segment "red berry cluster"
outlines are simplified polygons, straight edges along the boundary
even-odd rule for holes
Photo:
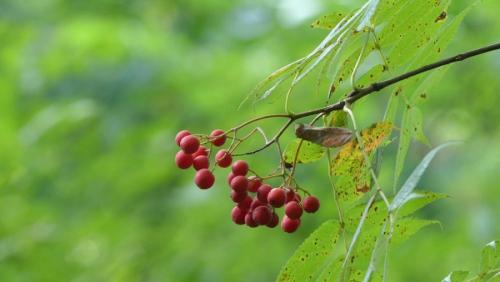
[[[201,189],[208,189],[212,187],[215,181],[215,178],[211,170],[209,170],[210,165],[209,154],[209,150],[204,146],[200,144],[200,139],[186,130],[182,130],[176,135],[175,139],[176,143],[181,149],[175,156],[175,164],[181,169],[189,169],[191,166],[197,171],[194,180],[195,184]],[[222,167],[226,167],[230,165],[232,160],[230,154],[225,150],[220,150],[216,155],[215,159],[217,164]],[[209,137],[210,142],[215,146],[222,146],[226,140],[223,130],[214,130]]]
[[[279,217],[276,212],[277,208],[285,207],[285,214],[281,222],[282,229],[286,232],[291,233],[297,230],[300,224],[300,219],[304,211],[311,213],[316,212],[319,208],[319,200],[313,196],[308,196],[301,203],[301,197],[293,189],[280,187],[275,188],[263,182],[255,176],[246,177],[249,170],[248,164],[245,161],[239,160],[233,163],[232,170],[228,176],[228,182],[231,189],[231,199],[237,204],[232,210],[231,214],[233,222],[239,225],[245,224],[250,227],[265,226],[272,228],[276,227],[279,222]],[[255,193],[253,197],[248,193]]]
[[[233,222],[239,225],[246,225],[252,228],[259,226],[266,226],[273,228],[279,224],[279,217],[276,213],[276,209],[284,206],[284,215],[280,226],[286,233],[294,233],[300,225],[303,212],[314,213],[319,209],[320,203],[315,196],[307,196],[303,201],[297,191],[291,188],[278,187],[274,188],[266,183],[256,176],[246,176],[250,170],[247,162],[239,159],[233,163],[232,156],[228,150],[222,149],[215,154],[215,162],[217,166],[225,168],[232,165],[231,170],[227,178],[228,183],[231,189],[230,197],[236,205],[232,210],[231,215]],[[209,150],[201,144],[199,138],[191,134],[186,129],[177,133],[176,142],[181,149],[176,155],[175,160],[178,167],[182,169],[186,169],[192,166],[197,170],[194,181],[197,186],[202,189],[207,189],[213,186],[215,178],[212,172],[209,168],[210,164],[209,157]],[[215,146],[222,146],[226,140],[223,130],[214,130],[206,139]]]

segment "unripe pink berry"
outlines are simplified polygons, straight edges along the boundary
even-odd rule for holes
[[[231,181],[231,185],[230,185],[233,190],[239,193],[241,193],[246,192],[247,188],[248,182],[245,176],[235,176]]]
[[[232,172],[236,175],[240,175],[245,176],[247,173],[249,169],[248,163],[245,161],[241,160],[237,160],[237,161],[233,163],[232,168]]]
[[[252,213],[252,217],[255,222],[260,225],[264,225],[268,224],[272,217],[272,213],[270,209],[266,206],[260,206],[256,208],[255,208]]]
[[[180,142],[180,146],[183,151],[187,154],[192,154],[196,152],[199,149],[200,143],[197,137],[192,135],[188,135],[183,138],[182,139]]]
[[[304,210],[309,213],[313,213],[317,211],[319,209],[320,205],[319,199],[313,196],[309,196],[304,199],[303,204]]]
[[[268,201],[268,195],[272,189],[273,188],[269,185],[267,184],[263,184],[258,188],[257,193],[257,197],[261,203],[267,203]]]
[[[298,203],[294,201],[291,201],[285,205],[285,215],[292,219],[299,219],[301,216],[303,212],[302,208],[299,203]]]
[[[267,197],[267,199],[270,205],[276,208],[282,207],[284,204],[286,199],[286,195],[284,189],[280,188],[273,188],[269,193]]]
[[[245,191],[241,193],[237,192],[234,190],[232,190],[230,196],[233,202],[238,203],[239,203],[245,200],[247,196],[247,192]]]
[[[232,157],[230,153],[226,150],[224,149],[217,152],[215,158],[216,162],[219,166],[224,168],[230,166],[232,161]]]
[[[180,143],[182,139],[183,138],[189,135],[191,135],[191,133],[187,130],[183,130],[179,132],[178,132],[175,138],[175,141],[178,146],[180,146]]]
[[[239,225],[241,225],[245,224],[245,221],[246,211],[237,206],[233,208],[231,212],[231,215],[233,222]]]
[[[215,182],[215,178],[211,171],[207,169],[202,169],[196,172],[194,183],[201,189],[207,189],[213,186],[214,182]]]
[[[285,215],[282,220],[281,226],[283,231],[287,232],[288,233],[292,233],[296,231],[300,225],[300,219],[291,219],[287,216]]]
[[[178,168],[179,167],[181,169],[186,169],[190,167],[192,165],[193,161],[192,156],[183,152],[184,151],[180,151],[176,154],[175,158],[175,162]]]
[[[216,129],[215,131],[214,129],[210,135],[211,139],[211,143],[216,146],[221,146],[225,143],[226,139],[226,135],[224,135],[224,131],[219,129]]]
[[[254,228],[258,226],[258,224],[253,220],[252,213],[248,212],[245,216],[245,224],[248,226],[252,228]]]
[[[272,219],[268,222],[267,226],[271,228],[272,228],[276,227],[279,223],[279,218],[277,214],[273,212],[271,218]]]
[[[253,193],[257,192],[258,188],[262,185],[262,181],[258,178],[256,176],[252,176],[248,178],[248,184],[247,189],[249,192],[253,192]]]
[[[193,166],[195,170],[206,169],[210,168],[209,167],[209,160],[207,156],[200,155],[200,156],[195,157],[193,160]]]

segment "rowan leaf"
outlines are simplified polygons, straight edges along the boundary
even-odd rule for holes
[[[340,202],[345,203],[350,203],[358,199],[365,193],[369,191],[371,183],[367,164],[356,140],[352,140],[344,145],[333,159],[331,160],[330,173],[334,178],[337,196]],[[392,123],[381,122],[375,124],[361,132],[366,154],[370,155],[383,141],[390,133],[392,129]]]
[[[339,222],[335,220],[330,220],[325,222],[312,233],[297,249],[281,270],[276,281],[313,281],[315,277],[319,274],[323,266],[333,251],[335,246],[339,239],[340,235]]]
[[[432,160],[439,151],[444,148],[448,146],[457,144],[457,142],[448,142],[437,147],[430,151],[423,159],[408,178],[396,195],[390,205],[390,209],[394,211],[398,210],[402,206],[412,197],[412,193],[418,182],[429,165]]]
[[[283,157],[286,163],[292,164],[297,158],[297,164],[311,163],[319,160],[325,155],[326,149],[323,147],[314,143],[300,139],[296,139],[288,144],[283,153]],[[300,149],[297,156],[297,151],[300,145]]]

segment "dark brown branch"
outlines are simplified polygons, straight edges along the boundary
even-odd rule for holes
[[[496,43],[485,47],[473,50],[444,59],[428,65],[426,65],[395,77],[384,81],[374,83],[364,88],[356,89],[351,92],[345,99],[334,104],[325,107],[307,111],[296,114],[287,114],[263,116],[244,123],[246,125],[259,120],[272,117],[280,117],[289,119],[286,124],[282,127],[274,137],[261,147],[253,151],[235,155],[247,155],[259,152],[265,149],[278,140],[288,127],[296,120],[318,114],[327,114],[334,111],[342,110],[346,104],[352,104],[358,100],[368,95],[381,90],[387,87],[417,75],[452,63],[459,62],[472,57],[500,49],[500,43]],[[241,128],[242,126],[236,127]]]

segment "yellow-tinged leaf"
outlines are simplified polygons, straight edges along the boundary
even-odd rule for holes
[[[335,157],[331,162],[330,170],[330,174],[334,176],[336,193],[338,198],[341,203],[350,203],[360,197],[365,193],[369,191],[371,183],[370,174],[363,155],[359,147],[357,140],[352,140],[342,147]],[[365,152],[369,155],[379,146],[390,133],[392,129],[392,124],[388,122],[375,123],[370,127],[363,130],[361,134],[365,148]]]

